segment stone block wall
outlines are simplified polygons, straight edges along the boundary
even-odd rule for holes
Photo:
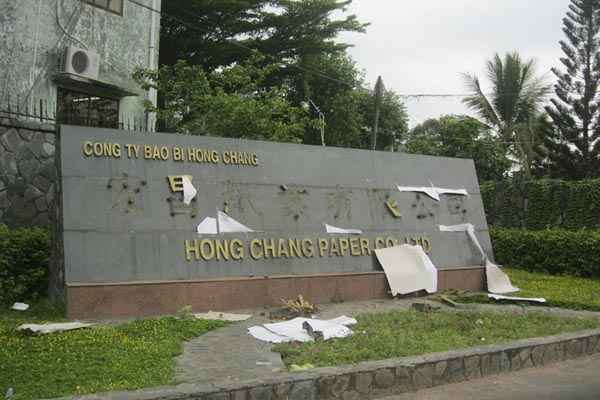
[[[6,224],[12,227],[23,226],[49,226],[51,221],[50,210],[54,201],[56,184],[58,177],[55,161],[55,148],[56,130],[54,125],[0,117],[0,223]]]

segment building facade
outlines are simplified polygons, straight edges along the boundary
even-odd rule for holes
[[[0,108],[27,110],[33,114],[55,113],[57,123],[115,128],[133,122],[149,128],[153,126],[152,116],[144,112],[144,101],[156,102],[156,92],[141,90],[131,76],[136,67],[157,68],[160,22],[160,0],[0,0]]]

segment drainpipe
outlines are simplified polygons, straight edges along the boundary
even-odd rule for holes
[[[157,50],[156,46],[157,44],[157,39],[159,27],[159,13],[154,11],[149,11],[151,14],[151,22],[149,40],[148,62],[147,64],[149,69],[158,69]],[[148,98],[155,108],[157,104],[157,92],[155,88],[150,88],[148,92]],[[147,127],[149,131],[154,128],[156,117],[155,113],[147,113]],[[152,0],[152,9],[155,10],[160,11],[160,0]]]
[[[37,10],[37,20],[35,24],[34,36],[33,39],[34,45],[32,61],[29,80],[30,80],[30,86],[33,88],[35,85],[35,80],[37,63],[37,59],[39,38],[41,11],[43,1],[39,0]],[[34,96],[30,96],[29,103],[30,101],[29,107],[31,110],[31,114],[35,114],[33,112],[35,101]]]

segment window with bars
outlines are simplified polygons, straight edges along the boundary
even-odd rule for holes
[[[123,9],[123,0],[82,0],[84,2],[117,14],[122,15]]]
[[[57,99],[57,120],[59,123],[75,125],[109,128],[119,128],[119,100],[87,94],[59,87]]]

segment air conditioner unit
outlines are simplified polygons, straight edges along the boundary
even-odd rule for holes
[[[69,46],[66,50],[66,55],[65,59],[64,72],[95,80],[98,80],[100,59],[99,54],[93,51],[83,49],[73,46]]]

